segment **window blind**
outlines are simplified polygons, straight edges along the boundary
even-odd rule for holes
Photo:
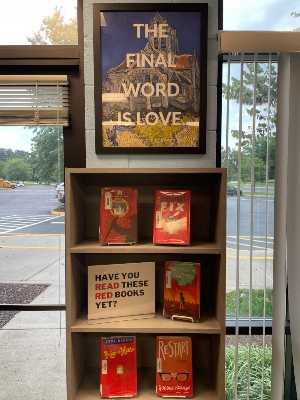
[[[68,80],[66,75],[40,75],[36,76],[28,75],[0,75],[0,126],[68,126],[69,116],[68,85]]]

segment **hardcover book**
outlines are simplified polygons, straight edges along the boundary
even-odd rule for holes
[[[140,263],[112,264],[106,265],[94,265],[88,267],[88,323],[91,324],[127,320],[147,318],[153,318],[155,315],[155,262],[142,262]]]
[[[165,263],[164,288],[164,298],[163,315],[168,318],[175,319],[185,320],[193,322],[199,322],[200,318],[200,283],[201,266],[199,263],[185,262],[174,262],[170,261]]]
[[[191,190],[171,190],[173,191],[156,190],[155,192],[153,230],[153,244],[165,244],[186,245],[190,245],[190,212]]]
[[[137,393],[137,373],[136,350],[136,336],[117,336],[113,337],[101,337],[101,351],[100,392],[102,398],[121,397],[134,397]]]
[[[186,397],[193,396],[193,379],[192,356],[192,342],[191,337],[173,336],[156,337],[156,394],[165,397]]]
[[[101,188],[100,207],[99,241],[101,244],[131,244],[137,242],[137,200],[138,192],[136,188]]]

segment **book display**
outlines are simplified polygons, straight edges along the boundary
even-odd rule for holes
[[[65,173],[66,191],[66,300],[67,400],[90,400],[103,397],[123,397],[132,396],[144,400],[152,400],[159,397],[192,397],[198,400],[225,400],[225,394],[225,271],[226,249],[226,169],[129,169],[67,168]],[[127,240],[124,235],[120,243],[110,243],[101,236],[101,230],[107,237],[121,234],[109,222],[106,229],[100,226],[107,217],[119,225],[124,208],[118,205],[118,216],[111,212],[114,198],[113,190],[119,191],[115,198],[123,198],[127,188],[136,190],[136,206],[130,204],[125,219],[131,210],[136,216],[136,240]],[[169,193],[160,210],[163,221],[165,208],[185,214],[173,214],[166,235],[174,235],[179,218],[189,220],[188,239],[182,239],[187,243],[154,243],[156,194]],[[134,348],[135,359],[117,361],[117,354],[129,354],[127,347]],[[136,376],[137,392],[131,390],[127,379]],[[172,358],[173,353],[177,355],[169,366],[164,363],[164,357]],[[178,191],[183,196],[176,205],[175,195]],[[108,361],[115,353],[115,364]],[[105,199],[110,208],[105,210]],[[117,346],[114,350],[107,347],[111,345]]]
[[[195,263],[175,262],[169,262],[165,263],[164,290],[164,298],[163,315],[172,319],[187,320],[193,322],[199,322],[200,316],[200,264]]]
[[[157,337],[156,342],[156,394],[165,397],[189,397],[193,396],[193,375],[192,352],[192,341],[190,337],[183,337],[177,336],[170,337],[167,336],[163,337]]]
[[[101,361],[100,384],[100,393],[102,398],[121,397],[134,397],[137,393],[137,379],[136,346],[136,340],[135,336],[117,336],[113,337],[101,337]]]
[[[137,189],[133,188],[121,188],[101,188],[100,211],[99,236],[100,243],[107,244],[120,244],[137,243]]]
[[[190,244],[190,202],[191,190],[156,190],[155,193],[153,227],[153,243],[158,244],[165,244],[186,245]]]

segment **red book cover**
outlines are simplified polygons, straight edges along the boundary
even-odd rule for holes
[[[154,209],[153,232],[153,244],[165,244],[186,245],[190,245],[190,208],[191,190],[156,190],[155,193]]]
[[[192,342],[190,337],[185,337],[166,336],[162,337],[157,337],[156,342],[156,394],[165,397],[186,397],[193,396],[193,379],[192,356]]]
[[[185,320],[193,322],[199,322],[200,318],[200,283],[201,265],[198,263],[186,262],[170,262],[165,262],[164,289],[164,302],[163,313],[165,317],[175,319]]]
[[[131,397],[137,395],[137,373],[136,350],[136,336],[117,336],[113,337],[101,337],[101,360],[100,383],[100,393],[102,398],[119,397]]]
[[[99,242],[103,244],[129,244],[137,242],[137,200],[138,192],[136,188],[101,188],[100,211]]]

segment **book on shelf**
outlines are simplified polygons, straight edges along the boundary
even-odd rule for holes
[[[122,187],[101,188],[100,205],[99,239],[100,244],[131,244],[137,242],[137,203],[138,191],[136,188]]]
[[[96,265],[88,266],[88,323],[90,324],[137,319],[153,318],[155,315],[155,262],[142,262],[140,263],[110,264],[106,265]]]
[[[193,322],[199,322],[200,318],[200,296],[201,274],[201,263],[185,262],[168,261],[165,263],[164,286],[164,294],[163,315],[168,318],[174,319],[185,320]]]
[[[156,394],[165,397],[188,397],[193,396],[193,378],[192,355],[192,341],[190,337],[180,336],[162,336],[156,338]]]
[[[137,393],[137,374],[136,341],[136,336],[113,336],[111,337],[102,337],[101,342],[100,357],[101,361],[100,365],[100,393],[102,398],[121,397],[134,397]]]
[[[191,190],[155,190],[153,227],[153,244],[165,244],[186,245],[190,245],[190,214]]]

